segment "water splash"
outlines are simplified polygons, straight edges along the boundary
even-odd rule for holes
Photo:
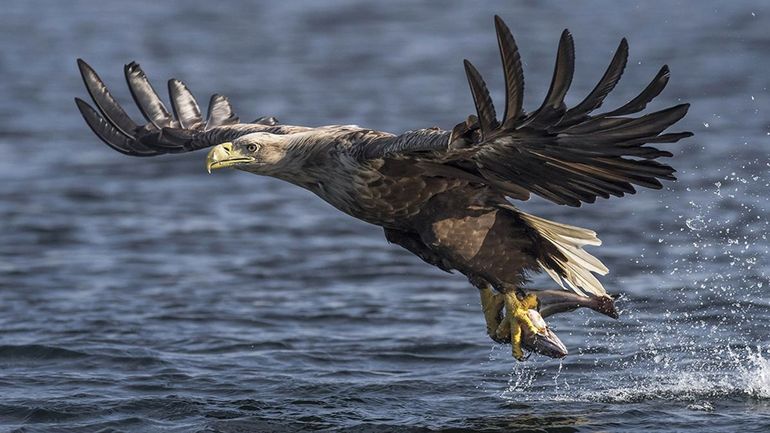
[[[669,372],[636,379],[626,386],[610,388],[600,391],[587,393],[585,397],[589,400],[618,403],[635,402],[647,400],[665,400],[690,402],[692,407],[699,410],[707,410],[715,405],[710,400],[728,397],[770,399],[770,361],[759,351],[746,350],[741,353],[730,352],[727,362],[719,362],[708,365],[696,366],[691,369],[674,367]]]
[[[740,368],[741,375],[746,382],[746,392],[751,396],[762,399],[770,399],[770,360],[763,357],[759,352],[751,355],[749,359],[751,363],[748,368]]]

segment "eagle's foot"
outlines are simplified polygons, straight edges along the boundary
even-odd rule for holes
[[[510,335],[506,338],[499,338],[497,330],[504,319],[503,311],[505,304],[504,295],[494,291],[491,286],[487,285],[479,288],[480,293],[482,310],[485,320],[487,333],[492,340],[501,344],[505,344],[510,342]]]
[[[566,357],[567,349],[552,330],[548,326],[537,311],[539,302],[538,298],[534,294],[512,293],[497,293],[489,286],[479,286],[482,308],[486,323],[487,332],[491,339],[500,344],[512,344],[512,356],[519,361],[524,359],[523,349],[556,358]]]
[[[523,334],[536,335],[541,333],[541,329],[535,326],[530,318],[529,309],[536,309],[538,304],[537,297],[533,294],[527,294],[521,297],[514,292],[504,293],[504,298],[506,310],[506,315],[503,321],[498,328],[496,333],[498,337],[507,339],[511,342],[512,350],[512,356],[516,359],[520,361],[524,360],[524,355],[522,347],[523,338]]]

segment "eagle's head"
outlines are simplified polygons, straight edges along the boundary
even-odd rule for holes
[[[264,132],[258,132],[241,136],[231,142],[226,142],[213,147],[207,155],[206,166],[209,173],[214,169],[231,167],[257,174],[278,177],[294,172],[300,167],[295,167],[299,162],[291,148],[286,136]]]

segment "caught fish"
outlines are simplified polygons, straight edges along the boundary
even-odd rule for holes
[[[567,348],[553,331],[549,328],[539,312],[533,309],[529,309],[528,312],[529,317],[533,324],[540,331],[536,334],[532,333],[527,327],[522,327],[522,345],[526,350],[554,358],[560,358],[565,357],[568,353]]]

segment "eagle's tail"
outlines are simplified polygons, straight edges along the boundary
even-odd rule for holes
[[[580,295],[587,296],[606,296],[607,292],[599,281],[593,274],[606,275],[608,271],[607,267],[598,259],[583,249],[585,245],[599,246],[601,242],[594,231],[587,229],[555,222],[526,213],[512,206],[503,205],[508,209],[515,211],[520,218],[538,234],[543,244],[537,259],[537,264],[564,289],[568,288]]]

